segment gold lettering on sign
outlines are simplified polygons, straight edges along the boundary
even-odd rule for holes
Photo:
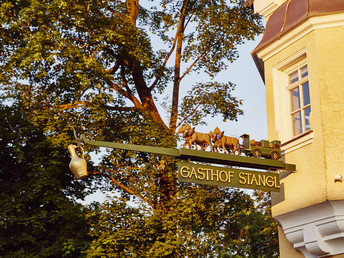
[[[250,178],[251,174],[249,173],[245,173],[245,174],[247,177],[247,182],[250,186],[252,184],[252,180],[250,183]]]
[[[252,175],[252,179],[251,184],[254,184],[259,185],[256,177],[253,173]]]
[[[259,185],[263,184],[261,185],[266,186],[265,175],[258,175],[259,180],[259,184],[257,185]]]
[[[272,176],[268,176],[266,179],[266,182],[269,187],[273,187],[275,182],[273,177]]]
[[[274,179],[275,183],[275,187],[278,188],[280,188],[280,185],[277,184],[277,177],[275,175]]]
[[[277,178],[276,176],[268,175],[269,176],[263,175],[258,175],[251,173],[240,172],[238,176],[239,176],[239,184],[246,185],[266,186],[271,187],[275,187],[280,188],[280,187],[277,183]]]
[[[231,178],[235,177],[234,176],[234,171],[229,171],[229,177],[228,182],[230,183],[231,182]]]
[[[240,180],[239,181],[240,184],[246,184],[246,178],[244,177],[245,173],[241,172],[240,171],[239,176]]]
[[[221,170],[219,173],[219,178],[221,182],[227,182],[228,180],[228,176],[227,171]]]
[[[207,179],[209,181],[210,180],[209,175],[209,173],[211,169],[206,169],[207,173],[206,181]]]
[[[189,167],[185,166],[184,166],[182,167],[181,167],[180,171],[180,175],[185,178],[187,178],[189,175]]]
[[[232,183],[233,186],[237,186],[242,185],[244,188],[249,186],[254,189],[261,189],[265,187],[274,188],[280,188],[278,177],[279,176],[274,174],[270,173],[263,174],[263,172],[249,171],[232,169],[228,169],[220,167],[214,167],[195,165],[185,165],[180,167],[179,172],[180,176],[192,182],[203,181],[207,181],[212,184],[216,184],[217,183],[221,184]]]
[[[204,169],[201,167],[198,168],[198,172],[199,174],[198,179],[203,180],[205,179],[205,176]]]
[[[189,176],[190,179],[193,175],[194,175],[194,176],[197,180],[197,175],[196,171],[194,167],[192,167],[191,172]]]
[[[211,172],[211,180],[214,181],[214,176],[216,176],[216,181],[220,181],[218,179],[218,170],[216,170],[216,171],[212,169]]]

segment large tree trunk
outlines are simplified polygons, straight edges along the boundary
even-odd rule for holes
[[[178,109],[178,102],[179,80],[175,80],[176,84],[175,82],[173,97],[174,101],[171,119],[175,120],[174,121],[172,127],[169,128],[162,119],[160,114],[156,106],[150,89],[148,88],[143,75],[143,72],[139,63],[134,61],[128,63],[129,64],[136,89],[143,109],[149,112],[149,116],[162,127],[162,130],[170,131],[171,134],[174,134],[177,115]],[[166,205],[176,194],[176,180],[168,178],[164,171],[159,175],[160,194],[159,203],[160,207],[164,209],[169,209]],[[132,26],[136,26],[136,20],[138,13],[138,0],[127,0],[128,17]],[[179,69],[181,61],[181,45],[183,32],[180,33],[180,38],[178,42],[180,48],[177,61]],[[179,70],[175,74],[179,75]]]
[[[164,130],[168,130],[168,128],[162,119],[158,110],[154,102],[153,97],[150,90],[147,86],[144,79],[142,70],[141,69],[139,65],[140,64],[134,64],[132,68],[132,75],[134,80],[135,86],[139,96],[142,106],[144,109],[149,111],[149,113],[150,117],[160,125]]]
[[[146,85],[142,70],[139,63],[135,61],[130,62],[130,67],[135,85],[135,87],[138,93],[142,106],[145,110],[149,111],[149,116],[161,126],[164,130],[168,130],[167,126],[162,119],[154,102],[153,97],[150,90]],[[126,3],[128,14],[127,16],[129,20],[133,27],[136,27],[136,21],[138,14],[138,10],[139,0],[127,0]]]

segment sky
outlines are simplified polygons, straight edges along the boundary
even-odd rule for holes
[[[250,134],[252,139],[258,140],[267,139],[267,122],[266,111],[265,90],[265,86],[252,58],[251,53],[260,41],[261,37],[260,36],[258,41],[249,42],[243,46],[241,46],[239,52],[240,56],[236,63],[232,63],[233,68],[226,72],[224,76],[228,76],[232,82],[236,83],[236,90],[234,93],[243,100],[243,105],[244,115],[238,118],[238,122],[229,122],[228,128],[224,128],[225,132],[239,136],[245,133]]]
[[[253,41],[246,42],[244,45],[239,46],[239,58],[234,63],[230,64],[228,69],[222,72],[217,76],[217,80],[225,82],[230,81],[236,85],[236,89],[231,93],[244,101],[241,107],[245,115],[239,116],[238,121],[228,121],[224,123],[221,117],[213,118],[209,118],[207,126],[196,128],[196,131],[207,132],[212,131],[217,125],[221,131],[225,131],[225,135],[230,136],[234,136],[238,138],[245,133],[250,134],[251,138],[259,141],[263,139],[267,139],[267,126],[265,94],[265,86],[252,58],[251,53],[259,43],[262,36]],[[192,76],[188,79],[192,80]]]

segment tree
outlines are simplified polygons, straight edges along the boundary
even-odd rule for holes
[[[0,163],[0,252],[2,257],[69,257],[82,256],[93,238],[88,236],[88,225],[84,217],[87,211],[75,202],[75,198],[82,198],[84,194],[85,183],[76,182],[71,180],[71,175],[66,173],[70,159],[66,154],[64,149],[58,148],[53,148],[42,132],[26,120],[24,116],[13,107],[5,107],[0,104],[0,116],[2,123],[0,130]]]
[[[259,16],[253,14],[252,10],[241,7],[244,1],[179,0],[144,1],[140,6],[138,0],[98,0],[80,1],[52,0],[48,1],[28,0],[14,1],[4,0],[1,5],[0,72],[0,82],[7,98],[17,99],[24,107],[32,122],[41,127],[57,146],[65,145],[72,140],[68,126],[72,125],[92,139],[168,147],[175,147],[177,143],[176,128],[183,123],[202,124],[206,116],[222,116],[224,120],[235,120],[242,112],[240,108],[241,101],[231,94],[235,86],[232,82],[220,83],[215,81],[216,74],[224,69],[239,56],[236,46],[254,38],[262,29]],[[120,150],[108,150],[97,169],[90,172],[94,178],[104,178],[109,180],[97,185],[117,192],[119,199],[105,204],[89,216],[96,238],[89,251],[89,256],[113,255],[162,256],[197,256],[223,254],[259,254],[259,249],[255,252],[240,250],[241,243],[245,242],[241,234],[248,225],[240,222],[255,209],[252,199],[245,193],[235,190],[182,184],[177,182],[175,161],[168,157]],[[189,74],[208,74],[210,82],[196,81],[192,87],[182,83]],[[162,105],[163,111],[156,105],[159,101]],[[89,151],[94,150],[89,146],[85,146]]]

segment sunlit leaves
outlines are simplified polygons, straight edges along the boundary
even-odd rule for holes
[[[267,234],[266,229],[270,228],[271,221],[265,219],[266,214],[255,209],[254,203],[250,196],[241,191],[215,187],[203,186],[193,186],[181,185],[176,200],[171,200],[169,210],[158,209],[153,212],[138,203],[128,202],[127,198],[111,198],[95,211],[89,215],[93,224],[92,231],[96,239],[87,253],[92,257],[99,255],[111,256],[123,256],[127,255],[134,256],[165,257],[169,256],[176,257],[243,257],[247,256],[258,257],[275,257],[278,252],[278,246],[269,245],[266,238]]]
[[[243,114],[243,112],[240,108],[241,103],[242,104],[241,100],[237,98],[232,95],[235,85],[228,83],[221,83],[211,82],[209,83],[200,83],[193,87],[187,94],[184,98],[181,108],[181,116],[186,118],[184,122],[189,122],[195,125],[204,118],[210,115],[211,116],[222,115],[224,120],[236,120],[239,115]]]
[[[103,88],[112,89],[111,82],[123,88],[123,78],[134,95],[148,87],[157,76],[153,90],[161,94],[165,94],[164,90],[174,79],[171,73],[173,66],[168,65],[162,66],[164,60],[171,49],[181,16],[180,10],[184,1],[163,1],[159,4],[154,3],[138,7],[138,17],[135,25],[131,23],[126,5],[123,1],[69,1],[59,0],[42,2],[33,0],[16,2],[8,1],[3,2],[0,14],[2,19],[1,40],[2,50],[0,80],[2,85],[10,87],[17,83],[16,79],[27,81],[29,85],[35,85],[45,102],[56,105],[85,100],[85,93],[94,90],[98,84]],[[203,71],[213,76],[227,66],[226,61],[234,61],[238,56],[236,46],[243,43],[245,39],[251,39],[261,31],[259,17],[253,14],[250,10],[242,8],[239,1],[226,2],[228,1],[189,1],[183,31],[184,42],[181,56],[188,66],[192,64],[191,71]],[[139,64],[142,73],[139,78],[132,70]],[[32,98],[31,102],[41,103],[41,99]],[[200,117],[195,116],[192,120],[197,121]],[[123,68],[115,70],[117,64]],[[110,93],[121,95],[120,91]],[[152,39],[150,32],[157,36]],[[113,68],[111,75],[106,73]],[[147,97],[140,97],[143,102]],[[218,113],[226,112],[225,108]],[[50,95],[55,95],[53,99]]]
[[[0,7],[0,84],[3,95],[21,106],[20,112],[26,114],[31,123],[40,128],[42,134],[52,146],[64,146],[75,141],[70,126],[74,127],[78,135],[85,134],[87,139],[170,148],[175,148],[177,139],[174,133],[177,123],[188,122],[194,125],[201,124],[207,116],[221,116],[225,120],[234,120],[243,113],[240,109],[241,101],[233,94],[234,86],[231,82],[217,83],[214,76],[238,57],[237,46],[261,32],[260,18],[250,10],[242,8],[241,0],[188,0],[140,1],[140,6],[134,5],[139,1],[77,0],[73,1],[59,0],[3,0]],[[271,225],[265,213],[257,213],[252,199],[245,193],[228,189],[183,184],[177,183],[176,162],[172,157],[131,151],[108,149],[103,151],[97,168],[90,165],[90,176],[86,179],[93,182],[92,189],[113,190],[117,196],[102,205],[94,206],[88,217],[95,240],[88,251],[88,256],[99,257],[164,257],[259,256],[264,248],[253,249],[252,240],[261,245],[266,233],[270,236],[275,231],[263,230]],[[194,72],[207,74],[214,80],[208,83],[195,80],[188,93],[183,79]],[[162,99],[170,100],[171,86],[174,86],[173,96],[174,102],[168,101],[165,113],[158,110],[156,103]],[[40,157],[29,179],[34,180],[43,171],[38,164],[44,164],[44,157]],[[68,238],[60,249],[71,253],[76,243]],[[16,158],[25,161],[26,157],[24,151],[15,153]],[[100,149],[84,144],[86,153]],[[23,211],[25,205],[17,205],[16,210]],[[263,244],[273,243],[273,238],[268,238]],[[49,192],[49,198],[55,196]],[[68,179],[71,184],[76,181]]]

